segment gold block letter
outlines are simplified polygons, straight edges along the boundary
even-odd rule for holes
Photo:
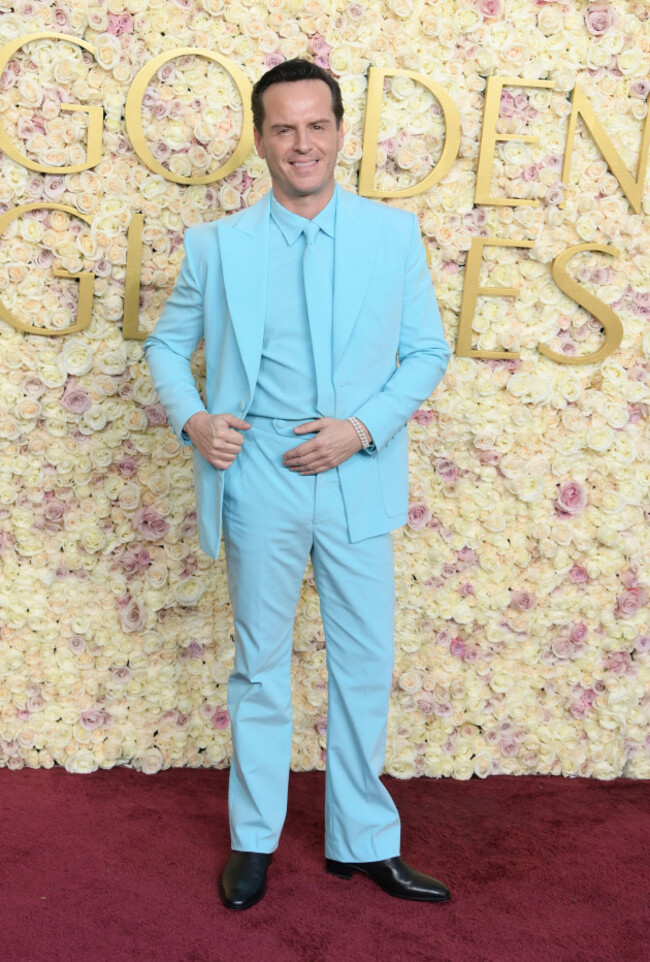
[[[127,262],[126,271],[123,316],[123,338],[128,339],[144,340],[147,334],[139,330],[139,309],[140,281],[142,254],[142,236],[144,219],[142,213],[136,211],[131,220],[128,231]]]
[[[360,196],[388,198],[412,196],[423,192],[442,179],[452,166],[459,149],[461,133],[460,117],[456,107],[445,89],[422,74],[409,70],[376,68],[371,67],[369,71],[367,102],[363,137],[362,158],[359,171],[358,192]],[[384,77],[397,75],[409,77],[427,88],[439,102],[443,111],[446,134],[442,154],[435,167],[419,183],[406,188],[385,191],[374,189],[374,182]]]
[[[18,330],[30,334],[36,334],[46,336],[60,336],[78,332],[87,328],[90,324],[93,293],[94,287],[94,275],[89,272],[84,272],[72,274],[64,270],[53,270],[53,276],[79,280],[79,287],[76,319],[77,323],[62,330],[54,330],[37,327],[25,324],[12,314],[0,300],[0,318]],[[88,224],[92,223],[90,218],[85,216],[73,208],[55,203],[36,202],[15,207],[0,216],[0,236],[10,223],[24,213],[37,209],[59,210],[83,220]]]
[[[484,246],[511,247],[533,247],[533,241],[513,240],[481,237],[472,239],[472,244],[467,256],[465,279],[456,344],[455,354],[459,356],[485,358],[516,359],[520,356],[518,352],[490,351],[473,350],[471,346],[472,332],[472,322],[474,317],[478,295],[491,296],[517,296],[518,288],[494,287],[479,287],[479,278]]]
[[[552,275],[555,282],[562,291],[599,320],[605,329],[605,341],[599,349],[591,354],[577,357],[557,354],[541,343],[536,346],[542,354],[552,360],[563,364],[580,365],[601,362],[619,347],[624,333],[621,321],[611,308],[579,285],[566,271],[566,264],[573,255],[585,250],[596,251],[619,257],[620,253],[616,248],[604,245],[583,244],[570,247],[555,258],[552,265]]]
[[[572,97],[572,112],[569,120],[562,176],[562,183],[568,184],[578,114],[579,114],[636,214],[641,211],[642,195],[648,157],[648,147],[650,143],[650,109],[646,115],[637,165],[636,179],[630,174],[611,140],[598,120],[592,107],[580,87],[576,84]]]
[[[502,89],[504,85],[523,87],[554,87],[554,81],[532,80],[520,78],[490,77],[487,82],[484,109],[484,116],[476,181],[475,204],[513,206],[521,205],[538,206],[540,201],[521,198],[498,198],[490,196],[490,184],[496,141],[538,142],[539,138],[533,135],[521,134],[497,134],[496,126],[499,115]]]
[[[71,174],[96,166],[101,160],[103,108],[99,106],[87,106],[71,104],[61,104],[61,110],[70,111],[85,111],[88,115],[87,144],[86,161],[81,164],[66,166],[46,166],[39,164],[22,154],[11,142],[7,133],[0,122],[0,149],[16,163],[33,171],[54,174]],[[26,43],[42,39],[50,39],[68,42],[81,47],[94,54],[94,47],[89,43],[75,36],[59,34],[47,31],[16,38],[4,45],[0,51],[0,73],[1,75],[12,55]]]
[[[208,49],[184,47],[160,54],[143,66],[134,79],[127,95],[125,112],[126,128],[135,152],[149,169],[169,181],[184,184],[203,185],[219,180],[236,170],[249,154],[253,145],[252,109],[250,103],[252,88],[250,83],[240,68],[226,58]],[[242,100],[242,131],[236,148],[230,158],[217,171],[200,176],[192,177],[179,176],[171,172],[155,159],[146,142],[142,125],[141,113],[143,98],[147,87],[156,72],[166,63],[176,58],[190,55],[203,56],[219,64],[229,73],[236,85]]]

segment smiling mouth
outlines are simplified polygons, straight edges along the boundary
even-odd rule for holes
[[[290,165],[296,168],[306,168],[314,166],[318,163],[318,159],[314,159],[309,161],[301,161],[303,162],[298,161],[290,162]]]

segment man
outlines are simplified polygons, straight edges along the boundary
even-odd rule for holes
[[[285,819],[292,733],[290,675],[293,621],[306,561],[311,555],[326,639],[328,694],[325,855],[327,871],[344,879],[360,869],[393,896],[424,901],[446,901],[450,893],[442,883],[408,867],[400,858],[400,825],[397,811],[379,776],[383,767],[393,658],[394,579],[391,530],[406,522],[408,497],[408,418],[441,380],[449,357],[415,216],[350,194],[335,186],[334,167],[343,139],[341,92],[332,75],[299,58],[271,69],[253,88],[254,143],[271,171],[272,191],[250,208],[222,220],[188,229],[180,275],[156,328],[144,345],[157,391],[173,427],[184,442],[193,444],[201,547],[216,559],[223,529],[236,639],[235,662],[227,690],[233,745],[228,795],[232,850],[218,887],[225,906],[243,910],[265,894],[267,870]],[[196,390],[189,360],[201,337],[205,338],[207,409]]]

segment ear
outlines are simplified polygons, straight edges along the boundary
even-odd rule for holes
[[[337,149],[340,151],[343,146],[345,135],[343,120],[341,120],[338,130],[338,145]]]
[[[265,159],[264,154],[262,138],[257,129],[253,128],[254,142],[257,151],[259,155],[262,159]]]

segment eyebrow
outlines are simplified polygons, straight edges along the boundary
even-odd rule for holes
[[[284,123],[278,123],[271,126],[271,130],[279,129],[284,128],[291,128],[296,126],[288,122]],[[317,119],[309,122],[310,125],[317,124],[331,124],[331,118],[323,118],[321,119]]]

